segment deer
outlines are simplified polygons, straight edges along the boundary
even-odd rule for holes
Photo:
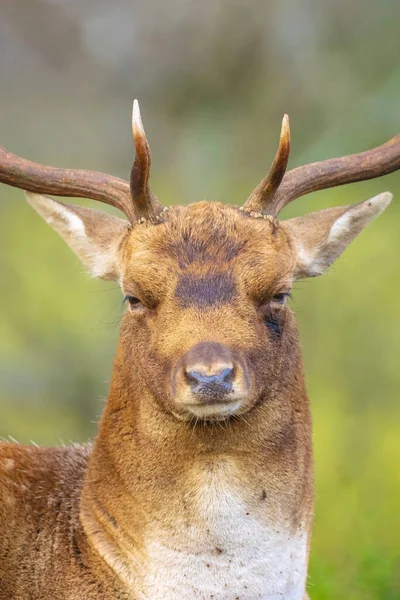
[[[242,206],[203,201],[183,206],[163,207],[149,186],[151,155],[138,104],[134,102],[132,126],[136,153],[129,181],[97,172],[56,168],[28,161],[2,148],[0,152],[0,182],[25,190],[28,202],[74,251],[92,276],[118,282],[126,301],[107,402],[93,443],[50,449],[2,441],[0,447],[0,600],[208,600],[305,600],[314,504],[312,425],[295,317],[288,303],[294,280],[321,275],[371,221],[387,208],[393,196],[387,191],[360,203],[321,210],[290,219],[279,219],[280,212],[289,202],[314,191],[382,176],[400,168],[400,134],[382,145],[362,153],[329,159],[287,170],[290,147],[289,118],[284,116],[278,148],[270,170]],[[88,198],[119,208],[125,218],[52,199],[49,195]]]

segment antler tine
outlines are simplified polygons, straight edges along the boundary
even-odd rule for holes
[[[279,146],[269,172],[266,176],[251,194],[242,208],[242,210],[260,212],[272,214],[270,208],[273,204],[275,195],[280,185],[286,170],[290,152],[290,129],[289,118],[286,113],[283,118],[280,137]]]
[[[103,202],[118,208],[133,222],[135,218],[130,194],[129,183],[117,177],[93,171],[83,170],[62,169],[43,165],[22,158],[8,151],[0,145],[0,182],[32,192],[57,195],[58,196],[83,197]]]
[[[134,100],[132,118],[132,129],[134,142],[136,151],[136,155],[131,172],[130,186],[134,212],[136,217],[139,221],[144,220],[157,221],[157,217],[163,210],[162,206],[155,195],[151,191],[149,184],[151,161],[151,152],[144,129],[141,117],[138,100]]]
[[[367,151],[360,153],[313,163],[290,170],[285,176],[273,200],[272,213],[275,217],[290,202],[306,194],[319,190],[374,178],[385,175],[400,169],[400,133],[384,144]]]
[[[29,161],[11,153],[0,146],[0,182],[32,192],[74,197],[84,197],[103,202],[118,208],[127,216],[131,223],[142,220],[156,221],[163,208],[149,187],[149,180],[151,160],[151,153],[144,130],[137,100],[135,100],[133,108],[132,125],[136,154],[131,173],[130,185],[127,181],[113,176],[93,171],[54,168]]]

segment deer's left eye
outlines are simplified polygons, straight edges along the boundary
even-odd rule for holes
[[[289,292],[282,292],[284,293],[279,293],[273,296],[272,299],[273,302],[279,304],[285,304],[287,300],[291,295]]]

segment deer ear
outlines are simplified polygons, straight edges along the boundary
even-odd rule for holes
[[[45,220],[67,243],[78,256],[92,276],[104,279],[119,279],[117,252],[121,242],[128,230],[128,222],[105,213],[87,208],[67,205],[44,196],[27,192],[26,196],[29,203]]]
[[[366,201],[355,205],[327,209],[312,213],[305,216],[288,220],[284,222],[288,229],[294,245],[296,254],[296,260],[294,272],[295,279],[320,275],[340,256],[350,243],[369,223],[383,212],[391,202],[392,193],[386,192]]]

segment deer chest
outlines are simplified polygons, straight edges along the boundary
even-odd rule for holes
[[[217,600],[303,600],[307,566],[307,537],[304,531],[300,530],[294,534],[284,523],[273,522],[254,514],[244,500],[237,486],[232,484],[231,478],[224,477],[224,472],[216,472],[208,476],[187,495],[179,515],[173,517],[166,528],[155,527],[147,540],[146,551],[148,561],[142,589],[143,598],[154,600],[212,599]]]

